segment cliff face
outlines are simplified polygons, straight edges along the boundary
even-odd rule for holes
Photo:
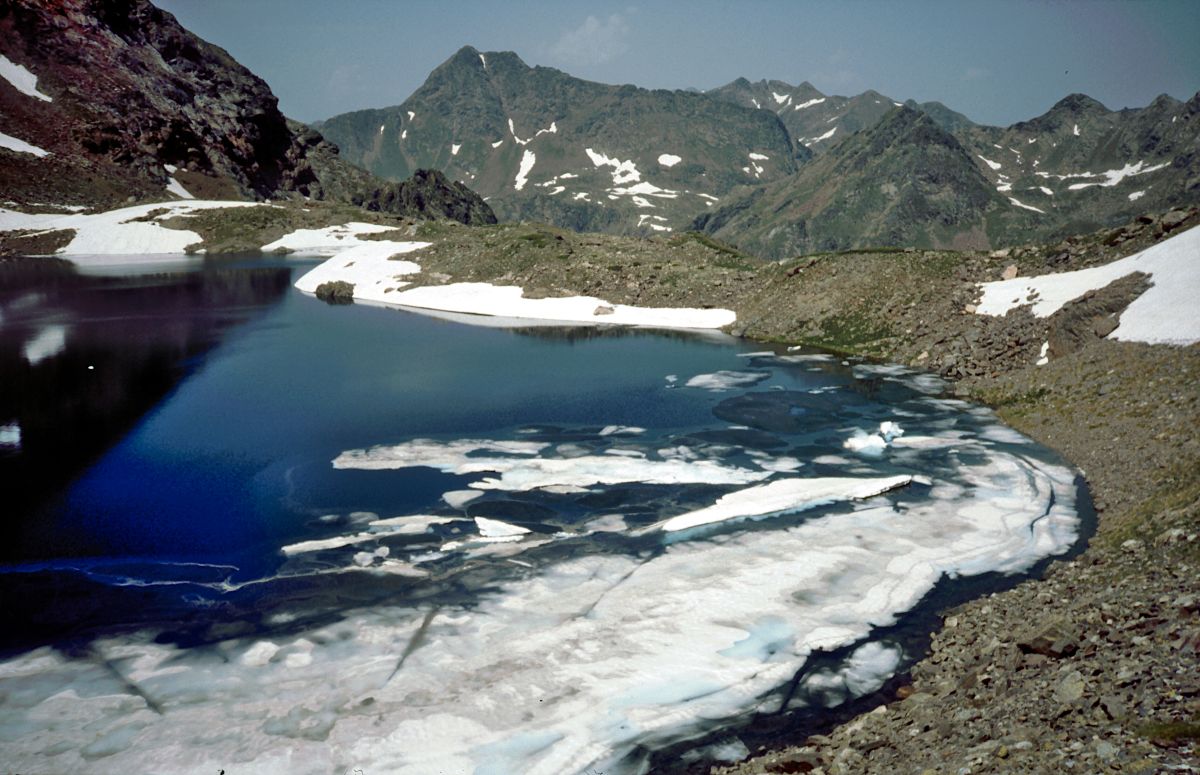
[[[158,200],[187,195],[203,198],[259,199],[297,196],[344,201],[369,200],[382,181],[340,159],[337,148],[308,127],[285,119],[269,86],[222,50],[185,30],[172,15],[143,0],[11,0],[0,5],[0,74],[0,132],[20,142],[6,141],[0,151],[0,195],[18,203],[49,203],[106,207],[129,200]],[[437,210],[491,211],[476,197]],[[446,188],[440,198],[462,195],[460,190]]]

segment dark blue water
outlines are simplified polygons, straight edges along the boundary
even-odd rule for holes
[[[408,312],[361,305],[332,307],[291,289],[291,281],[312,264],[212,260],[178,271],[87,278],[61,262],[39,265],[10,263],[4,267],[0,364],[6,388],[0,395],[0,422],[22,427],[21,449],[0,452],[0,471],[24,493],[3,551],[8,591],[25,584],[63,584],[63,572],[87,588],[79,596],[113,594],[91,584],[167,576],[211,581],[214,574],[234,583],[268,576],[283,562],[280,546],[329,532],[319,517],[367,510],[386,516],[437,510],[442,493],[470,481],[424,468],[385,472],[335,471],[329,462],[342,451],[427,436],[501,437],[527,425],[575,428],[616,423],[645,427],[649,433],[681,432],[713,424],[713,407],[725,394],[667,389],[665,378],[736,368],[745,345],[718,335],[595,329],[537,329],[518,331],[461,325]],[[60,350],[31,364],[23,349],[48,326],[65,330]],[[827,384],[829,376],[799,370],[773,379],[797,390]],[[112,610],[113,621],[139,618],[145,599]]]

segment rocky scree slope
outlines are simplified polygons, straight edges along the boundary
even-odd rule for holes
[[[175,197],[217,199],[258,199],[285,196],[412,205],[413,198],[388,193],[388,184],[345,162],[320,134],[283,116],[269,87],[225,52],[188,32],[171,15],[142,0],[63,0],[54,3],[14,0],[0,6],[0,54],[7,60],[0,84],[0,132],[21,143],[5,142],[0,149],[0,196],[16,205],[66,205],[107,208],[129,201],[158,201]],[[424,201],[442,200],[435,212],[465,210],[487,220],[487,204],[447,184],[437,197],[426,195]],[[25,73],[34,80],[34,88],[21,87]],[[417,185],[428,191],[428,180]]]
[[[338,115],[316,125],[350,160],[388,179],[402,179],[421,167],[437,168],[482,194],[502,218],[538,220],[580,231],[651,234],[679,229],[736,186],[781,178],[793,173],[809,152],[794,148],[784,127],[773,113],[744,108],[703,94],[606,85],[577,79],[552,68],[527,66],[514,52],[481,52],[466,46],[432,72],[424,84],[401,105]]]

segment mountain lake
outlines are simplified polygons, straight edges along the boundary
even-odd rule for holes
[[[490,774],[670,772],[741,757],[760,745],[879,699],[926,647],[940,608],[1011,584],[1079,546],[1093,526],[1087,493],[1059,456],[1000,424],[991,411],[956,400],[937,377],[890,365],[704,333],[548,326],[508,327],[493,319],[458,321],[378,306],[329,306],[291,287],[314,262],[258,258],[0,261],[0,477],[7,502],[0,553],[0,589],[6,621],[0,637],[0,751],[12,771],[149,772],[169,761],[174,772]]]

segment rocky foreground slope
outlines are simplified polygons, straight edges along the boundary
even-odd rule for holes
[[[219,48],[186,31],[171,15],[142,0],[65,0],[53,3],[15,0],[0,5],[0,198],[13,207],[59,206],[107,209],[131,201],[158,201],[181,198],[246,200],[279,197],[304,197],[354,203],[407,215],[435,214],[480,223],[496,221],[488,206],[462,186],[428,174],[407,185],[385,181],[346,162],[318,132],[283,117],[267,84]]]

